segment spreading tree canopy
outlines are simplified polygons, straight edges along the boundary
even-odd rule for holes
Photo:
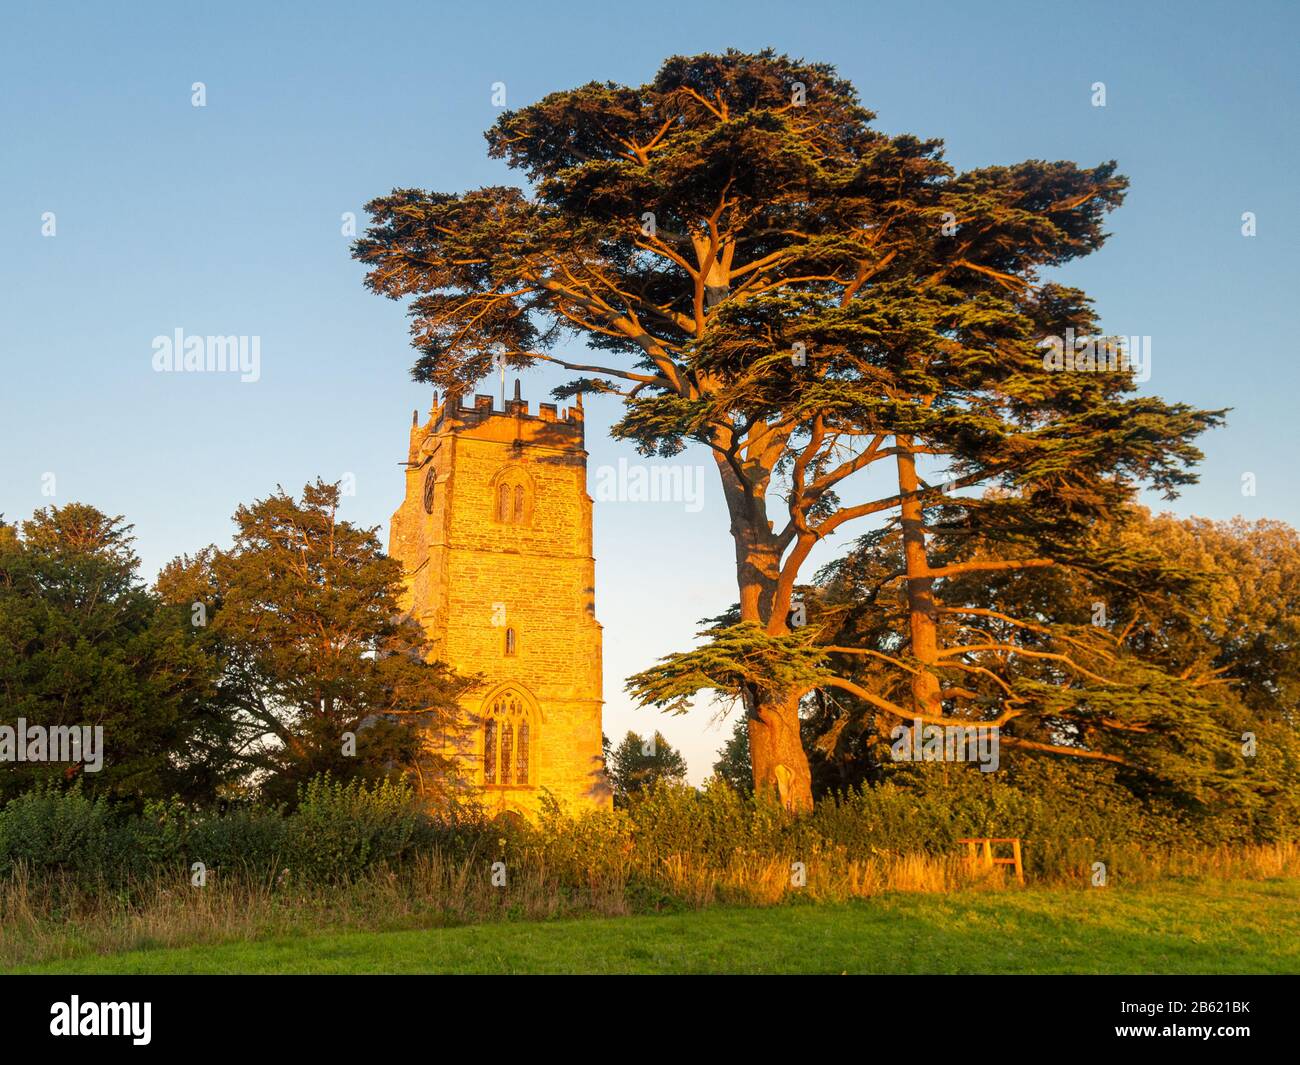
[[[935,564],[958,567],[972,560],[990,564],[988,569],[959,570],[933,587],[936,654],[932,667],[945,708],[969,719],[1000,725],[1004,750],[1060,754],[1121,766],[1189,793],[1207,786],[1228,785],[1241,768],[1240,744],[1215,716],[1208,690],[1223,679],[1210,669],[1185,668],[1141,645],[1150,625],[1162,626],[1175,614],[1190,618],[1203,609],[1212,589],[1200,574],[1161,552],[1143,536],[1150,523],[1135,507],[1080,535],[1071,546],[1080,561],[1067,558],[1050,567],[998,569],[991,564],[1015,557],[1019,549],[960,526],[937,528],[928,541],[928,556]],[[911,608],[907,591],[904,535],[896,525],[861,537],[848,555],[824,569],[807,599],[837,685],[835,704],[849,711],[829,715],[816,745],[833,759],[836,751],[854,745],[861,730],[878,738],[908,716],[927,718],[910,697],[920,664],[906,639]]]
[[[982,648],[941,663],[945,701],[976,722],[1014,710],[1002,727],[1001,767],[1019,786],[1047,787],[1052,767],[1030,765],[1044,745],[1077,749],[1068,778],[1087,786],[1124,788],[1151,808],[1165,808],[1190,825],[1212,823],[1240,838],[1273,838],[1300,816],[1300,535],[1282,522],[1182,518],[1132,505],[1088,532],[1084,560],[1104,544],[1127,565],[1101,570],[1066,564],[1001,572],[993,580],[971,575],[936,582],[940,645]],[[871,693],[871,701],[827,685],[805,703],[802,723],[817,796],[893,779],[919,785],[926,767],[894,762],[893,732],[910,700],[902,540],[896,525],[859,537],[846,555],[821,569],[803,594],[809,624],[827,655],[827,669]],[[713,770],[735,788],[749,790],[748,732],[741,726],[728,740]],[[934,534],[929,547],[937,560],[1008,553],[1004,546],[949,532]],[[897,713],[881,712],[879,700],[894,702]]]
[[[909,653],[915,664],[909,709],[938,721],[950,712],[940,676],[934,584],[951,576],[1054,565],[1080,527],[1126,500],[1139,482],[1173,492],[1199,455],[1191,442],[1217,415],[1133,394],[1132,372],[1056,372],[1044,366],[1042,341],[1096,329],[1086,296],[1041,275],[1102,246],[1104,214],[1120,204],[1126,184],[1113,163],[1029,162],[957,172],[944,159],[941,141],[879,132],[851,86],[825,64],[733,52],[668,59],[650,84],[591,83],[503,115],[488,134],[489,153],[526,175],[528,188],[489,187],[458,194],[401,188],[368,204],[374,222],[354,249],[373,292],[410,300],[416,379],[460,392],[495,365],[556,364],[575,375],[556,394],[610,393],[625,405],[613,432],[648,454],[672,455],[691,442],[708,448],[718,468],[735,550],[739,619],[696,654],[677,655],[630,682],[641,699],[674,708],[705,687],[744,699],[755,783],[798,810],[811,804],[810,770],[800,734],[799,703],[811,691],[854,682],[829,672],[807,632],[791,625],[793,595],[813,547],[848,523],[874,515],[899,519],[905,541]],[[928,553],[929,509],[960,491],[991,486],[1003,494],[975,493],[955,519],[1027,537],[1023,556],[933,565]],[[871,468],[889,463],[895,485],[876,498],[842,498]]]

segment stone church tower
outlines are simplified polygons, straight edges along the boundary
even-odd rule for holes
[[[591,498],[587,495],[583,413],[580,405],[562,411],[545,402],[531,415],[515,384],[515,399],[496,411],[491,395],[477,395],[469,408],[454,393],[435,406],[427,423],[411,427],[404,500],[391,519],[390,554],[403,563],[407,585],[403,604],[424,627],[433,645],[432,655],[464,675],[482,674],[485,681],[462,700],[467,723],[461,735],[429,737],[430,748],[454,758],[489,812],[536,813],[545,788],[570,811],[611,805],[611,794],[602,769],[601,627],[595,620]]]

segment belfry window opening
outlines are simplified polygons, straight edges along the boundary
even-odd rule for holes
[[[528,523],[530,496],[528,487],[517,472],[513,477],[507,475],[498,482],[493,507],[495,520],[501,524],[523,525]]]

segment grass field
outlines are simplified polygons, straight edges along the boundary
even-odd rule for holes
[[[504,922],[421,930],[317,935],[77,958],[14,970],[19,972],[102,973],[874,973],[1300,973],[1300,880],[1218,881],[1207,879],[1125,890],[1035,889],[1013,892],[964,892],[950,895],[898,894],[840,904],[778,906],[760,909],[717,908],[670,915],[529,922]]]

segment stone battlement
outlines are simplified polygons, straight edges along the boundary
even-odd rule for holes
[[[413,416],[410,445],[410,461],[418,461],[420,455],[436,445],[437,439],[452,436],[514,442],[516,446],[542,447],[567,452],[584,452],[584,415],[580,398],[575,405],[563,409],[552,403],[539,403],[535,414],[531,412],[529,403],[520,398],[517,380],[514,398],[507,401],[501,410],[492,394],[474,394],[472,403],[467,403],[459,393],[447,393],[440,401],[436,398],[427,422],[420,424],[418,410]]]
[[[565,424],[580,427],[585,420],[580,398],[574,407],[562,408],[553,403],[539,403],[536,415],[530,413],[530,402],[519,398],[518,382],[516,382],[515,398],[506,401],[504,409],[497,408],[495,397],[489,394],[475,394],[470,405],[458,393],[448,393],[440,403],[436,403],[431,413],[432,430],[436,431],[445,423],[450,422],[473,426],[490,418],[522,418],[546,423]]]

